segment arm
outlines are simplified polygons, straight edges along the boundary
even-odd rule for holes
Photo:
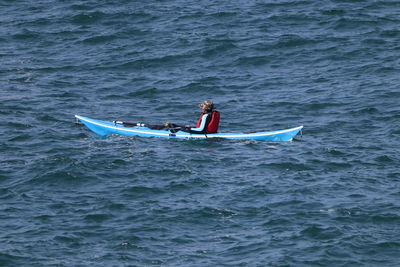
[[[200,133],[204,131],[206,126],[206,122],[207,120],[208,114],[204,114],[202,117],[202,120],[200,126],[197,128],[190,128],[190,131],[196,132]]]

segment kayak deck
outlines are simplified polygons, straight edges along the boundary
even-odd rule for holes
[[[117,134],[127,136],[156,137],[170,138],[187,139],[203,139],[214,138],[237,139],[259,140],[276,142],[281,141],[291,141],[303,128],[303,126],[284,130],[252,133],[225,133],[203,134],[193,134],[181,131],[174,133],[169,132],[167,129],[163,130],[153,130],[144,126],[124,127],[125,126],[113,122],[93,119],[83,116],[75,115],[75,117],[91,130],[97,134],[103,136],[113,134]]]

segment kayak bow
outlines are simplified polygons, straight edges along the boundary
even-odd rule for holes
[[[214,138],[237,139],[259,140],[276,142],[279,141],[290,141],[304,128],[301,126],[294,128],[276,131],[269,131],[253,133],[225,133],[203,134],[193,134],[181,131],[174,133],[169,132],[167,129],[163,130],[153,130],[144,126],[124,127],[124,126],[113,122],[93,119],[77,115],[75,117],[91,130],[97,134],[103,136],[113,134],[117,134],[127,136],[156,137],[188,139],[203,139]]]

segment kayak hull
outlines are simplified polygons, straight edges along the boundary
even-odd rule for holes
[[[143,126],[127,127],[113,122],[93,119],[83,116],[75,115],[76,118],[92,131],[97,134],[103,136],[113,134],[117,134],[127,136],[156,137],[180,139],[206,139],[213,138],[236,139],[258,140],[275,142],[286,141],[291,141],[303,128],[303,126],[284,130],[253,133],[225,133],[203,134],[193,134],[181,131],[176,133],[172,133],[167,130],[153,130]]]

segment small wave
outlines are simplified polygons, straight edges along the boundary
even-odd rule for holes
[[[183,60],[182,63],[186,60],[188,60],[187,56],[183,54],[179,54],[175,55],[166,55],[157,57],[147,58],[136,59],[128,62],[117,65],[107,67],[107,68],[118,69],[130,70],[131,69],[138,69],[159,68],[165,68],[169,66],[173,66],[175,67],[180,64],[180,60]]]
[[[390,30],[384,30],[379,33],[379,36],[385,38],[399,38],[400,36],[400,30],[394,29]]]
[[[327,10],[323,10],[319,11],[324,15],[333,16],[342,16],[346,14],[346,11],[342,9],[325,9]]]
[[[372,47],[374,46],[379,47],[385,45],[386,42],[387,41],[381,38],[365,38],[367,39],[363,39],[362,42],[363,43],[366,45],[368,45]]]
[[[133,98],[137,97],[152,98],[156,95],[161,93],[162,92],[158,89],[154,87],[145,89],[137,90],[136,90],[127,94],[126,93],[126,97]]]
[[[15,198],[17,195],[16,193],[11,190],[7,188],[0,188],[0,198],[3,202],[4,201]],[[10,164],[14,165],[15,163],[13,161],[9,161],[7,162],[1,161],[0,163],[3,164]]]
[[[285,35],[281,37],[275,45],[276,48],[280,48],[280,49],[284,48],[288,48],[295,47],[305,46],[309,44],[314,44],[314,45],[320,41],[318,41],[314,39],[311,39],[307,38],[296,35]]]
[[[35,259],[31,257],[18,255],[19,254],[14,248],[13,251],[9,251],[5,249],[0,252],[0,265],[3,266],[17,266],[22,264],[25,262],[30,262],[32,265],[32,260],[34,260]]]
[[[391,74],[391,73],[395,74],[399,73],[399,71],[400,69],[396,67],[392,66],[380,66],[376,68],[376,73],[383,74]]]
[[[112,218],[113,217],[109,214],[103,213],[100,213],[96,214],[90,214],[85,216],[84,219],[85,221],[89,222],[93,222],[100,223]]]
[[[378,21],[376,21],[376,18],[371,17],[370,20],[352,17],[347,16],[349,17],[343,17],[337,20],[333,23],[333,29],[339,31],[351,31],[353,32],[357,30],[359,35],[360,34],[364,32],[369,32],[371,28],[372,27],[376,26],[378,23]]]
[[[202,50],[201,55],[201,56],[206,58],[211,57],[213,57],[219,55],[223,55],[223,53],[227,53],[229,51],[233,50],[237,48],[237,46],[231,42],[227,42],[225,43],[219,44],[213,47],[214,48],[209,48]]]
[[[395,223],[399,221],[400,220],[400,216],[397,214],[391,213],[387,213],[385,214],[380,214],[371,216],[371,219],[376,223]]]
[[[211,84],[204,83],[200,81],[193,81],[191,82],[178,88],[176,88],[179,92],[190,93],[198,93],[204,95],[208,93],[212,93],[215,94],[223,91],[218,87],[216,87]]]
[[[55,171],[49,172],[45,174],[39,174],[35,176],[35,177],[31,179],[26,181],[27,184],[38,185],[38,184],[42,185],[55,186],[55,187],[60,186],[67,186],[73,184],[77,182],[79,183],[89,181],[86,179],[90,176],[84,176],[78,173],[67,171],[69,170],[61,170],[59,171]],[[66,164],[69,165],[73,164],[73,161],[71,164],[70,160],[65,160],[67,161]],[[52,159],[55,160],[64,160],[66,159]]]
[[[13,35],[13,38],[17,40],[21,40],[38,39],[40,36],[40,34],[36,32],[25,29],[20,32]]]
[[[90,4],[90,3],[87,3],[83,4],[73,4],[68,7],[73,10],[84,11],[88,11],[93,9],[93,5]]]
[[[356,110],[350,112],[351,115],[356,115],[373,114],[379,114],[380,112],[377,108],[373,107],[366,107],[364,108],[363,108]]]
[[[273,218],[264,223],[263,226],[273,227],[276,226],[285,227],[285,225],[287,225],[291,224],[291,221],[289,219],[281,218]]]
[[[244,56],[246,57],[241,57],[236,60],[236,63],[240,65],[247,66],[245,65],[257,66],[261,66],[271,62],[271,56]]]
[[[321,209],[320,212],[327,213],[332,213],[336,212],[336,209]]]
[[[73,98],[80,97],[80,95],[73,92],[59,92],[57,93],[53,93],[44,95],[45,97],[54,98]]]
[[[306,1],[300,1],[290,0],[286,0],[284,1],[275,1],[260,3],[257,4],[257,8],[262,8],[269,11],[272,9],[277,8],[286,8],[284,7],[291,8],[299,8],[303,6],[308,3],[310,2]]]
[[[313,111],[332,108],[337,108],[341,107],[345,105],[344,103],[324,102],[320,102],[318,103],[308,103],[303,105],[303,107],[307,110]]]
[[[33,128],[33,125],[19,122],[14,122],[10,121],[9,123],[8,121],[6,125],[14,129],[20,129],[22,130],[29,129]]]
[[[115,35],[111,34],[113,35],[100,35],[84,39],[83,42],[84,43],[91,44],[96,45],[94,44],[99,44],[109,42],[117,39],[118,37],[119,36]]]
[[[400,247],[400,242],[394,241],[383,241],[385,242],[380,242],[375,245],[379,248],[390,249],[388,248],[393,249],[399,249]]]
[[[317,240],[328,240],[335,239],[343,235],[342,231],[335,227],[323,227],[316,225],[312,225],[314,226],[310,226],[305,229],[301,231],[301,234],[306,236]]]
[[[379,156],[375,158],[375,161],[379,163],[392,163],[395,161],[392,158],[386,155],[382,155],[384,156]]]
[[[20,134],[17,136],[15,136],[7,140],[10,142],[24,142],[28,141],[32,139],[32,136],[29,134]]]
[[[71,20],[72,23],[79,25],[86,25],[93,24],[103,19],[106,15],[105,13],[96,11],[97,12],[91,12],[83,13],[76,15],[73,16]]]
[[[233,11],[217,11],[219,12],[212,13],[207,16],[211,16],[210,17],[221,19],[224,19],[237,16],[240,13]]]
[[[133,187],[129,187],[122,190],[123,193],[135,194],[146,195],[151,193],[152,194],[159,194],[165,192],[159,188],[154,187],[138,186],[131,186]]]
[[[287,170],[296,171],[304,171],[313,170],[313,168],[311,166],[301,163],[283,162],[285,163],[268,163],[270,164],[264,163],[257,165],[257,167],[262,168],[270,168],[280,170],[284,170],[289,171]]]
[[[205,207],[195,212],[198,213],[199,218],[200,217],[211,218],[230,218],[237,214],[236,213],[232,211],[225,209],[220,209],[212,207]]]

